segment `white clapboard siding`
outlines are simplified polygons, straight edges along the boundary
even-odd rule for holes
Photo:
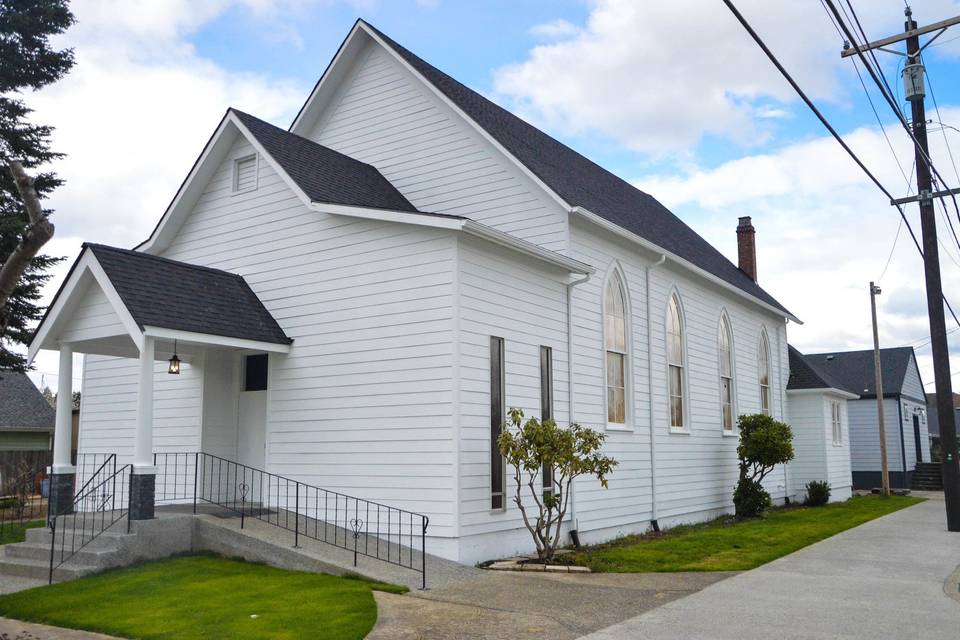
[[[267,427],[267,468],[272,472],[293,477],[313,485],[429,514],[431,535],[451,535],[454,522],[452,414],[452,283],[454,236],[446,231],[328,215],[307,210],[264,160],[260,161],[256,191],[232,193],[230,159],[253,153],[252,147],[240,139],[212,180],[164,256],[241,274],[295,343],[289,355],[271,355]],[[210,444],[228,451],[231,444],[221,423],[226,417],[207,414],[220,427]]]
[[[829,403],[829,396],[825,401],[826,480],[831,484],[831,501],[841,501],[850,497],[852,490],[852,483],[848,411],[849,401],[840,399],[841,419],[841,431],[842,435],[840,444],[834,444]]]
[[[420,210],[465,216],[555,250],[563,250],[566,245],[566,212],[549,199],[461,118],[378,44],[371,42],[361,54],[309,137],[318,142],[376,167]]]
[[[919,419],[921,454],[923,462],[930,462],[932,458],[929,445],[929,436],[926,411],[925,393],[916,363],[916,359],[912,356],[905,375],[902,390],[903,397],[908,406],[904,413],[906,425],[905,437],[909,438],[911,451],[915,451],[915,436],[912,416],[916,413]],[[908,462],[916,460],[916,457],[908,457]],[[912,462],[907,468],[914,468]]]
[[[79,441],[79,453],[117,453],[119,464],[132,463],[137,406],[137,384],[139,365],[136,359],[88,355],[84,359]],[[155,452],[196,451],[200,448],[201,369],[186,362],[181,363],[181,375],[169,375],[166,361],[156,361],[154,369],[154,416],[153,447]]]
[[[503,512],[491,511],[490,478],[491,441],[490,420],[490,336],[504,338],[506,407],[519,407],[529,416],[540,417],[540,345],[553,348],[554,414],[559,424],[567,423],[567,372],[565,274],[472,239],[463,238],[459,244],[458,297],[459,303],[459,398],[461,535],[466,536],[523,526],[517,509],[509,501],[516,487],[508,475],[506,486],[508,507]]]
[[[734,379],[737,415],[760,411],[757,353],[761,328],[767,330],[771,355],[771,391],[774,416],[783,417],[783,391],[786,381],[786,344],[782,319],[666,264],[651,270],[651,334],[653,369],[653,412],[656,446],[658,518],[670,520],[730,509],[736,477],[736,438],[721,434],[717,337],[721,311],[727,311],[733,333]],[[586,225],[574,224],[571,229],[572,255],[596,267],[599,273],[589,282],[574,289],[574,324],[575,420],[594,427],[606,427],[602,331],[602,288],[614,263],[622,270],[630,301],[631,389],[632,432],[609,430],[607,450],[621,462],[605,491],[592,481],[577,483],[577,515],[581,531],[622,527],[643,529],[651,516],[650,463],[650,403],[648,381],[645,265],[657,258],[644,259],[637,249]],[[685,433],[671,433],[668,423],[665,347],[666,304],[673,290],[679,291],[685,315],[689,430]],[[785,496],[783,467],[773,471],[766,485],[776,499]]]
[[[88,340],[112,336],[127,335],[127,331],[116,312],[99,285],[87,274],[86,291],[76,308],[70,316],[69,321],[60,332],[60,338],[63,342]]]

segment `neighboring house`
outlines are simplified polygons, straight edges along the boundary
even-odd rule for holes
[[[841,384],[791,345],[789,351],[790,375],[787,387],[787,419],[793,430],[795,458],[789,467],[791,482],[799,488],[812,481],[828,481],[831,486],[831,501],[847,500],[852,494],[851,462],[848,401],[857,400],[859,396],[843,389]]]
[[[931,461],[927,429],[926,402],[921,378],[912,346],[881,349],[881,369],[887,455],[891,486],[898,488],[909,488],[916,464]],[[843,389],[859,396],[860,400],[851,400],[848,404],[852,477],[855,490],[881,486],[881,466],[877,396],[873,350],[860,351],[808,354],[804,358],[839,384]]]
[[[51,449],[55,418],[55,412],[43,395],[26,374],[10,371],[0,371],[0,451],[47,451]]]
[[[9,371],[0,371],[0,496],[11,489],[4,484],[20,472],[22,464],[27,463],[38,473],[49,464],[55,417],[54,410],[26,374]]]
[[[940,444],[939,429],[939,423],[937,403],[937,397],[935,393],[926,393],[927,424],[928,434],[930,441],[930,448],[932,460],[939,461]],[[953,403],[955,416],[955,420],[960,424],[960,394],[954,393]]]
[[[444,74],[362,21],[355,25],[288,131],[229,109],[151,236],[134,251],[86,244],[30,345],[31,358],[40,349],[60,349],[61,370],[68,370],[73,352],[85,354],[79,451],[117,453],[121,462],[134,463],[132,517],[149,517],[153,504],[153,452],[202,450],[314,485],[429,515],[428,550],[467,563],[529,550],[531,541],[510,498],[512,488],[494,443],[509,408],[601,429],[607,436],[606,450],[620,462],[606,490],[587,478],[576,483],[568,526],[588,544],[677,522],[703,520],[729,511],[737,472],[737,415],[764,412],[784,420],[789,371],[785,323],[795,317],[756,283],[754,230],[747,217],[738,225],[739,268],[654,199]],[[768,476],[768,488],[778,502],[802,492],[783,467]],[[69,451],[56,449],[54,472],[70,477]],[[179,375],[167,375],[167,362],[175,353],[182,362]],[[69,430],[67,403],[57,429]]]

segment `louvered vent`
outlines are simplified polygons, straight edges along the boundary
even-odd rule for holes
[[[233,188],[233,192],[240,192],[253,190],[257,188],[257,159],[255,155],[245,157],[236,159],[234,163]]]

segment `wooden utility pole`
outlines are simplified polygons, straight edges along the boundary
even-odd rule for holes
[[[921,58],[920,35],[936,31],[924,47],[944,33],[950,26],[960,23],[960,16],[918,28],[909,5],[905,10],[905,28],[903,33],[853,48],[848,48],[840,55],[847,56],[874,49],[901,54],[885,47],[902,41],[906,42],[906,58],[903,71],[905,97],[911,104],[911,130],[914,140],[918,196],[900,202],[915,201],[919,203],[928,313],[942,454],[941,466],[945,495],[945,503],[948,531],[960,532],[960,453],[958,449],[948,346],[946,334],[932,179],[931,163],[927,135],[925,108],[924,69]]]
[[[889,472],[885,426],[881,357],[879,343],[877,318],[875,297],[881,293],[881,289],[870,281],[870,298],[874,348],[875,387],[877,402],[879,438],[880,444],[882,489],[883,496],[890,496],[890,487]]]

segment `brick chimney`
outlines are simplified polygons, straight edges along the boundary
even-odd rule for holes
[[[755,229],[752,224],[750,216],[739,217],[739,223],[737,229],[738,261],[739,268],[756,282],[757,278],[756,256]]]

